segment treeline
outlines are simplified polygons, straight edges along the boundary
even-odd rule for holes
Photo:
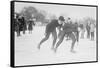
[[[34,7],[30,6],[28,7],[24,7],[21,11],[20,13],[15,12],[15,14],[20,16],[20,15],[24,16],[25,20],[27,21],[31,19],[34,19],[35,18],[37,22],[47,23],[49,21],[46,19],[46,15],[47,13],[43,10],[39,10]]]

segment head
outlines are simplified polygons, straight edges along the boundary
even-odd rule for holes
[[[59,24],[63,24],[65,20],[63,16],[60,16],[58,20],[59,22]]]
[[[68,20],[71,20],[70,16],[69,18],[68,16]]]
[[[67,22],[71,24],[72,22],[70,17],[68,17]]]

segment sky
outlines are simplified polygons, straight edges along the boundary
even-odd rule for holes
[[[25,7],[33,6],[34,7],[38,9],[39,10],[43,10],[50,14],[53,14],[57,16],[58,18],[61,14],[62,15],[66,18],[69,17],[73,19],[73,20],[77,20],[82,19],[85,17],[90,17],[94,19],[96,19],[96,7],[92,7],[80,6],[64,5],[59,5],[55,4],[57,5],[51,4],[47,4],[35,3],[31,3],[19,2],[15,2],[15,12],[19,12]]]

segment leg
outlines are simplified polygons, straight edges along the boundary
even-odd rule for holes
[[[87,29],[87,38],[89,38],[89,33]]]
[[[19,34],[19,31],[17,31],[17,36],[21,36]]]
[[[19,31],[18,29],[16,32],[17,33],[17,37],[20,36]]]
[[[31,32],[31,30],[29,30],[29,35]]]
[[[40,49],[41,44],[47,40],[49,38],[50,34],[49,32],[47,35],[46,33],[46,35],[40,42],[38,46],[38,49]]]
[[[74,51],[74,47],[76,40],[75,35],[72,33],[71,32],[70,37],[72,40],[71,52],[76,52]]]
[[[91,32],[91,40],[94,40],[94,32]]]
[[[25,25],[23,28],[23,34],[25,34]]]
[[[23,34],[25,34],[25,30],[23,30]]]
[[[18,27],[18,36],[22,36],[20,34],[20,27]]]
[[[90,38],[90,31],[88,31],[88,38]]]
[[[31,26],[31,33],[32,35],[33,26]]]
[[[65,32],[63,31],[60,36],[59,40],[56,45],[55,49],[55,53],[58,47],[62,42],[64,38],[65,34]]]
[[[88,30],[87,33],[87,38],[90,38],[90,34]]]
[[[79,41],[79,31],[75,32],[75,34],[77,42]]]
[[[94,39],[94,31],[93,33],[93,41]]]
[[[54,49],[54,46],[56,42],[57,38],[57,34],[56,29],[52,32],[53,40],[52,49]]]
[[[17,26],[17,30],[16,33],[17,31],[17,36],[20,36],[20,32],[19,25]]]

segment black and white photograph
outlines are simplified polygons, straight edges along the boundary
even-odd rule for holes
[[[13,24],[14,34],[13,37],[14,43],[15,44],[10,46],[14,46],[14,66],[19,66],[38,65],[60,64],[67,63],[65,64],[74,63],[95,62],[97,61],[97,38],[97,29],[98,25],[97,18],[97,6],[93,5],[84,5],[66,4],[49,3],[35,2],[27,2],[15,1],[13,7],[14,12],[13,13],[13,22],[10,23]]]

